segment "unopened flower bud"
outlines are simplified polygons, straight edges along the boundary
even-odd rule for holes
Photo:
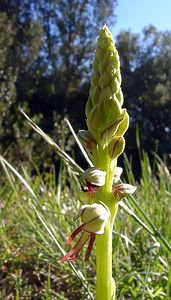
[[[113,159],[117,158],[124,150],[125,146],[125,139],[121,136],[117,136],[115,137],[114,137],[112,141],[109,143],[108,148],[108,153],[110,158]]]
[[[107,123],[106,125],[103,129],[100,134],[101,139],[103,142],[104,143],[108,143],[110,142],[112,138],[115,134],[118,129],[119,125],[120,125],[124,118],[122,117],[116,119],[111,122]]]
[[[89,131],[85,130],[79,130],[78,135],[77,135],[81,143],[85,149],[91,152],[95,148],[97,143],[96,142],[95,140]]]
[[[124,110],[123,108],[122,113],[122,123],[121,121],[117,129],[116,134],[118,136],[123,136],[127,130],[129,126],[129,116],[125,108]]]
[[[114,123],[121,119],[122,117],[122,111],[121,106],[116,96],[114,95],[113,94],[112,98],[105,101],[100,102],[96,105],[94,107],[91,111],[87,120],[87,125],[90,131],[96,140],[97,142],[101,141],[101,133],[104,129],[107,124]]]
[[[131,195],[135,192],[136,188],[135,186],[129,184],[125,184],[121,183],[123,184],[119,184],[114,187],[112,191],[114,195],[116,195],[118,197],[118,201],[125,197],[126,196]]]
[[[88,182],[96,186],[100,186],[99,187],[104,185],[105,183],[106,172],[94,167],[91,167],[89,168],[85,171],[84,171],[82,175],[83,179],[84,179]]]

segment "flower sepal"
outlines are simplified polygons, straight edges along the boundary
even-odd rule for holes
[[[100,201],[101,204],[97,203],[95,203],[91,205],[86,204],[82,206],[80,212],[81,220],[85,225],[84,230],[90,232],[97,234],[103,234],[106,223],[110,215],[109,209],[107,207],[104,203]]]
[[[91,167],[89,168],[85,171],[84,171],[82,175],[82,179],[91,184],[98,187],[103,186],[105,183],[106,176],[106,172],[98,168],[94,167]]]
[[[118,129],[120,124],[121,124],[124,119],[124,117],[118,117],[118,118],[113,120],[113,121],[106,124],[100,133],[100,139],[102,144],[108,144],[111,140],[113,136],[114,136]]]
[[[86,130],[79,130],[78,135],[77,133],[78,138],[80,141],[82,145],[86,150],[89,153],[93,152],[94,148],[95,149],[97,144],[94,138],[90,132]]]
[[[124,150],[125,146],[125,140],[123,136],[115,136],[111,142],[109,143],[108,148],[108,154],[109,156],[112,160],[116,158],[121,155]]]
[[[124,170],[120,167],[116,167],[114,173],[114,177],[113,182],[116,183],[120,180],[120,177],[123,171]]]

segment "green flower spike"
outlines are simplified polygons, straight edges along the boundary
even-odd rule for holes
[[[102,143],[105,144],[111,141],[113,135],[122,136],[127,129],[129,122],[129,118],[127,113],[125,109],[122,109],[123,101],[123,96],[120,85],[121,85],[120,63],[119,58],[112,35],[106,25],[100,30],[100,35],[97,43],[96,54],[93,65],[93,72],[90,91],[89,98],[87,102],[86,109],[87,125],[89,130],[98,143]]]
[[[93,71],[89,96],[86,107],[86,114],[88,131],[97,143],[95,148],[91,154],[91,158],[95,166],[100,169],[106,171],[105,183],[98,189],[97,193],[90,197],[90,193],[86,195],[90,202],[89,203],[103,199],[103,201],[108,207],[110,211],[110,216],[108,222],[107,220],[105,231],[103,235],[97,236],[96,241],[96,272],[97,276],[96,297],[97,300],[111,300],[115,299],[115,283],[112,277],[112,231],[118,207],[118,193],[114,193],[112,190],[115,183],[119,181],[122,170],[121,168],[117,167],[117,158],[123,153],[125,146],[125,142],[124,135],[128,128],[129,124],[129,117],[127,111],[123,107],[123,96],[121,88],[121,79],[119,55],[118,55],[112,35],[105,24],[100,31],[100,33],[97,44],[94,62],[93,63]]]
[[[96,300],[116,300],[116,291],[115,282],[112,276],[113,265],[112,256],[112,237],[113,227],[118,208],[118,201],[122,199],[125,195],[132,194],[136,188],[127,184],[117,184],[122,173],[122,168],[117,167],[117,160],[124,150],[125,144],[124,135],[129,125],[129,117],[127,111],[123,107],[123,96],[121,88],[121,77],[119,56],[111,33],[105,24],[100,32],[97,44],[93,66],[93,71],[89,96],[86,107],[86,119],[88,130],[79,130],[78,137],[93,163],[93,167],[87,169],[82,175],[80,179],[82,189],[79,194],[81,202],[86,204],[82,206],[80,211],[77,217],[81,217],[82,224],[71,235],[66,244],[69,245],[79,232],[83,233],[73,248],[59,261],[63,262],[69,260],[75,259],[85,243],[89,240],[89,244],[86,252],[85,261],[89,256],[96,237]],[[103,198],[103,203],[99,202]]]

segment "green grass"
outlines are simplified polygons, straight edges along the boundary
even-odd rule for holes
[[[84,263],[83,259],[84,253],[80,254],[79,259],[72,263],[59,264],[59,260],[65,250],[63,246],[66,239],[73,230],[76,224],[72,220],[80,206],[78,199],[79,184],[76,174],[62,162],[57,180],[53,167],[48,173],[40,174],[30,177],[29,172],[21,165],[18,172],[10,165],[1,158],[2,169],[1,173],[2,185],[0,191],[0,233],[1,237],[0,252],[0,299],[52,299],[94,299],[95,289],[95,249],[93,252],[88,263]],[[153,299],[171,299],[171,217],[171,176],[166,164],[155,153],[151,164],[147,155],[144,151],[140,151],[141,174],[140,180],[136,183],[130,162],[125,155],[125,181],[138,186],[135,196],[121,202],[113,235],[113,271],[116,282],[118,300],[140,299],[144,300]],[[64,153],[60,150],[60,155],[68,160]],[[72,163],[73,168],[79,169],[76,164]]]

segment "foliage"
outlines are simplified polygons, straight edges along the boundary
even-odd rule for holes
[[[128,146],[130,143],[130,149],[134,144],[134,150],[136,146],[131,137],[136,124],[137,122],[141,135],[143,147],[148,151],[154,149],[156,140],[159,140],[159,149],[161,153],[168,153],[171,147],[170,140],[170,131],[171,117],[169,112],[171,108],[171,64],[171,54],[170,50],[171,44],[171,31],[159,32],[154,26],[150,25],[144,29],[142,36],[128,32],[123,32],[119,34],[117,39],[119,52],[121,57],[122,66],[123,88],[125,98],[128,104],[128,108],[130,112],[132,124],[132,131],[130,130],[128,134]]]
[[[74,263],[77,270],[84,270],[84,274],[79,273],[73,278],[73,265],[69,264],[64,266],[57,262],[64,252],[60,245],[75,226],[75,222],[71,222],[72,210],[80,206],[77,200],[78,186],[74,176],[61,164],[57,186],[55,172],[53,168],[47,173],[37,175],[31,178],[27,169],[22,164],[20,172],[34,190],[39,199],[34,199],[24,186],[13,175],[7,168],[8,180],[4,180],[0,193],[1,201],[0,227],[2,243],[0,247],[1,281],[1,298],[12,296],[19,299],[36,297],[50,299],[93,299],[89,296],[89,290],[94,291],[94,254],[90,259],[89,263],[85,266],[82,259],[78,260]],[[170,256],[160,245],[156,240],[158,236],[157,232],[152,236],[132,218],[127,214],[121,206],[113,233],[113,251],[116,258],[114,271],[116,282],[118,286],[117,295],[119,299],[169,299],[171,295],[169,271],[170,265]],[[140,203],[150,219],[167,240],[171,242],[170,227],[170,216],[171,175],[165,163],[155,154],[152,165],[150,165],[148,156],[143,150],[141,154],[141,179],[139,183],[135,182],[130,163],[125,157],[126,171],[125,175],[132,184],[139,184],[136,196],[138,203]],[[128,206],[136,212],[127,199]],[[67,186],[70,181],[70,188]]]

